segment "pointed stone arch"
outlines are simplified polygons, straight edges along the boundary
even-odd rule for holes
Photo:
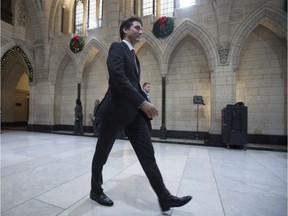
[[[161,76],[161,70],[162,55],[163,57],[162,51],[160,46],[158,46],[155,44],[155,40],[154,43],[151,43],[151,41],[143,40],[138,44],[137,45],[136,49],[137,53],[138,58],[139,57],[138,53],[141,52],[142,49],[149,49],[151,52],[154,58],[158,64],[159,70],[157,74],[157,75]],[[141,72],[143,68],[143,72],[145,70],[144,67],[142,67]],[[156,45],[156,47],[152,45],[150,44],[152,44]]]
[[[163,56],[163,52],[162,51],[163,49],[161,45],[158,40],[160,39],[156,39],[149,31],[144,30],[143,32],[143,36],[146,41],[145,42],[140,44],[141,45],[136,47],[139,49],[147,43],[152,47],[155,52],[157,57],[157,59],[159,63],[160,64],[161,64]]]
[[[218,56],[216,50],[217,50],[216,45],[213,38],[212,37],[207,31],[195,23],[190,20],[186,19],[179,25],[179,26],[175,28],[174,32],[167,38],[165,50],[164,48],[163,53],[165,53],[163,61],[163,71],[168,71],[167,69],[169,60],[173,51],[177,45],[182,39],[188,35],[189,35],[196,39],[200,44],[203,48],[206,54],[209,66],[209,71],[213,71],[216,65],[217,60]]]
[[[286,31],[287,33],[287,23],[286,14],[285,12],[270,6],[265,6],[257,10],[247,18],[247,19],[240,27],[236,32],[232,40],[231,45],[231,50],[229,58],[233,66],[233,69],[236,70],[239,68],[239,61],[241,49],[245,41],[250,34],[259,24],[264,23],[266,24],[263,24],[279,36],[280,31],[281,35],[285,36],[287,41]],[[269,28],[269,25],[273,26],[273,28],[271,27]]]
[[[26,66],[28,70],[28,77],[29,83],[33,82],[34,75],[33,70],[33,68],[28,56],[26,54],[21,47],[17,46],[13,46],[13,47],[9,49],[2,55],[1,60],[1,67],[2,69],[2,65],[5,61],[8,56],[14,52],[17,52],[22,58],[25,63]]]
[[[88,57],[91,50],[96,48],[99,52],[104,58],[105,60],[108,56],[108,49],[100,42],[95,38],[93,37],[90,39],[89,39],[84,48],[82,52],[83,54],[80,56],[79,61],[79,69],[81,72],[81,78],[82,76],[83,70]]]
[[[25,54],[29,59],[32,65],[33,67],[34,65],[33,58],[33,54],[30,53],[32,52],[30,48],[32,47],[27,47],[21,44],[22,43],[18,44],[18,43],[14,41],[10,41],[10,42],[6,44],[2,47],[1,48],[1,53],[5,53],[6,52],[10,49],[17,46],[21,48],[24,52]]]
[[[49,81],[54,84],[56,83],[57,76],[59,69],[60,65],[64,58],[70,58],[72,62],[76,72],[77,74],[78,68],[78,64],[75,55],[68,47],[65,47],[60,50],[53,56],[55,56],[51,61],[50,65],[52,65],[50,69],[49,76]]]

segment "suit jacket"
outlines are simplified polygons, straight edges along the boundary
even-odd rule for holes
[[[138,58],[136,56],[136,60],[138,68],[138,72],[135,64],[133,55],[131,51],[125,42],[114,42],[110,47],[108,56],[107,60],[107,64],[109,76],[109,85],[108,89],[104,98],[98,106],[97,115],[98,118],[120,123],[123,124],[129,124],[134,120],[136,116],[139,111],[139,107],[146,99],[140,85],[140,66]],[[147,118],[148,118],[144,112],[140,111]]]

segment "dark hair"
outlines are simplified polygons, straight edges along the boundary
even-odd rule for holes
[[[134,17],[131,17],[121,22],[120,28],[119,31],[121,40],[125,39],[124,38],[125,33],[124,33],[123,29],[125,28],[128,29],[132,26],[134,21],[136,21],[140,23],[142,25],[143,25],[142,21],[140,17],[132,16]]]
[[[144,88],[146,85],[152,85],[148,82],[145,82],[142,87]]]

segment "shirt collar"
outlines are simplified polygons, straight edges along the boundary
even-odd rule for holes
[[[131,43],[124,39],[125,40],[121,40],[126,43],[130,50],[135,50],[133,46],[132,47]]]

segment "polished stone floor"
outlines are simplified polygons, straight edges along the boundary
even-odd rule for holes
[[[108,161],[104,168],[104,188],[107,194],[115,203],[113,207],[107,207],[101,206],[89,199],[91,162],[95,147],[97,138],[85,136],[77,136],[21,131],[2,131],[1,138],[1,216],[8,216],[158,216],[162,215],[157,199],[148,182],[128,140],[116,140]],[[287,216],[287,153],[283,152],[252,150],[230,149],[213,147],[154,142],[156,158],[166,184],[170,192],[179,196],[186,195],[193,195],[193,201],[180,208],[174,208],[165,215],[182,216]]]

